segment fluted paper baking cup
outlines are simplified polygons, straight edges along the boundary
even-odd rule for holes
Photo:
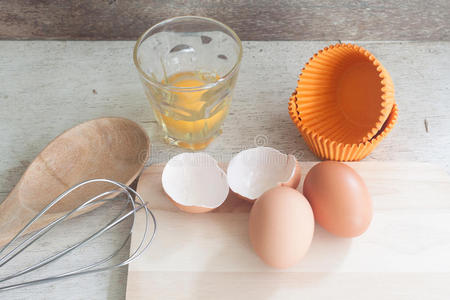
[[[300,117],[296,103],[295,92],[289,102],[289,111],[291,118],[296,125],[303,138],[313,153],[318,157],[322,159],[341,161],[358,161],[364,158],[372,152],[376,147],[386,136],[392,129],[397,120],[398,114],[398,106],[394,103],[391,111],[387,119],[378,132],[369,140],[365,142],[355,143],[346,143],[338,142],[322,135],[307,127]]]
[[[367,50],[359,46],[351,44],[337,44],[325,48],[314,55],[305,66],[300,74],[296,91],[296,105],[301,116],[303,125],[318,134],[338,143],[351,144],[356,144],[370,140],[381,128],[387,119],[394,103],[394,88],[391,78],[388,73],[378,60]]]

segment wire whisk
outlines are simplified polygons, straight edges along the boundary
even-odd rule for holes
[[[0,292],[13,289],[54,281],[76,276],[109,270],[125,266],[137,258],[149,247],[153,240],[156,232],[157,224],[154,214],[148,209],[147,205],[136,191],[129,187],[119,182],[107,179],[92,179],[80,183],[70,188],[61,194],[51,202],[32,219],[4,246],[0,250],[0,272],[4,265],[10,262],[21,253],[57,225],[82,210],[95,205],[110,201],[125,201],[125,206],[116,216],[103,227],[84,239],[71,245],[65,249],[60,251],[45,258],[36,263],[16,271],[12,274],[5,277],[0,277]],[[125,220],[130,217],[132,218],[132,225],[125,240],[112,254],[93,263],[69,271],[65,271],[59,274],[18,283],[4,285],[9,281],[18,278],[52,263],[100,236]],[[77,189],[88,184],[94,184],[96,183],[107,183],[116,186],[113,190],[101,193],[89,199],[69,212],[53,221],[41,229],[31,234],[22,240],[19,240],[33,223],[47,212],[55,205]],[[110,262],[127,244],[131,237],[136,217],[136,213],[143,209],[145,216],[145,229],[136,249],[130,251],[129,255],[118,263],[112,264]],[[122,193],[127,197],[117,197]],[[152,225],[153,230],[149,230]]]

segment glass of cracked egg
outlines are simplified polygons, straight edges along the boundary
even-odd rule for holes
[[[235,32],[227,26],[213,19],[193,16],[185,16],[169,19],[155,25],[145,32],[138,40],[135,45],[133,58],[143,84],[146,96],[151,104],[155,117],[161,126],[167,141],[172,144],[185,148],[196,150],[204,149],[215,137],[221,133],[221,127],[228,112],[237,78],[242,55],[242,44]]]

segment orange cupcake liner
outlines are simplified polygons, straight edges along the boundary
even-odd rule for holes
[[[364,142],[347,144],[341,142],[337,142],[329,138],[319,134],[310,128],[306,127],[299,114],[296,102],[296,92],[294,92],[291,97],[289,103],[289,112],[292,120],[296,125],[303,138],[306,142],[308,146],[315,155],[321,159],[341,161],[358,161],[364,158],[372,152],[376,147],[386,136],[390,132],[397,121],[398,115],[398,106],[394,103],[391,111],[386,120],[377,133],[369,140]]]
[[[371,53],[362,47],[351,44],[336,44],[325,48],[314,55],[304,67],[299,77],[295,95],[297,110],[301,112],[304,126],[323,136],[339,143],[348,144],[356,144],[371,140],[379,131],[388,118],[394,104],[394,87],[389,73]]]

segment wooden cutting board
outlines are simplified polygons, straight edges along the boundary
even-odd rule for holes
[[[350,164],[365,180],[374,201],[374,218],[368,231],[358,238],[346,239],[333,236],[316,224],[315,235],[309,252],[299,264],[289,269],[280,271],[266,266],[252,250],[248,239],[247,224],[250,205],[231,194],[223,206],[213,212],[205,214],[190,214],[179,211],[163,194],[161,183],[162,166],[151,166],[144,171],[140,179],[138,190],[155,214],[158,224],[158,231],[153,244],[143,255],[129,266],[126,299],[359,299],[449,299],[450,295],[450,176],[438,166],[429,164],[412,162],[360,162]],[[145,228],[141,213],[133,233],[137,236]],[[301,162],[303,177],[315,163]],[[132,238],[132,249],[139,242],[137,238]]]

